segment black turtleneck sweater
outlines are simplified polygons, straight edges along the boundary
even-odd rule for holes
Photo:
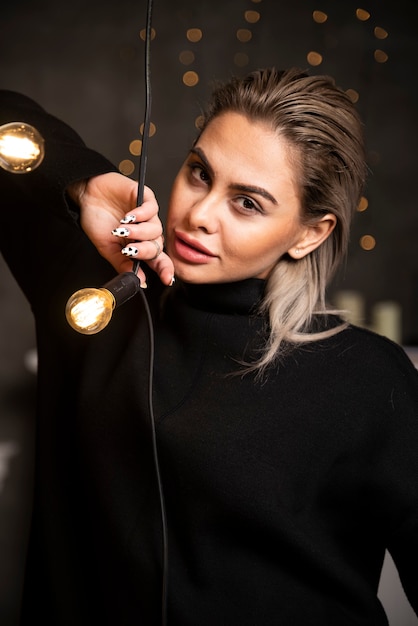
[[[163,287],[150,275],[147,293],[155,336],[152,400],[160,472],[166,510],[168,555],[167,626],[379,625],[388,623],[376,595],[385,548],[391,551],[412,605],[418,611],[418,375],[400,347],[368,331],[351,327],[328,339],[297,348],[259,380],[242,370],[242,361],[256,358],[266,339],[267,320],[257,312],[265,282],[256,279],[234,284]],[[39,389],[34,509],[24,600],[23,623],[62,626],[161,624],[162,528],[149,399],[150,337],[143,299],[139,295],[115,311],[112,322],[100,335],[78,336],[65,322],[64,309],[68,296],[81,286],[102,284],[115,274],[82,233],[63,193],[68,182],[113,169],[102,157],[87,149],[73,131],[24,98],[7,92],[1,99],[0,124],[19,117],[36,125],[46,138],[47,154],[43,168],[25,177],[1,173],[1,243],[4,255],[31,303],[36,319],[39,360]],[[323,328],[338,322],[331,317],[315,320]],[[19,247],[11,235],[19,223]]]

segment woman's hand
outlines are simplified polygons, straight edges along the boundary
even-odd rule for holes
[[[138,186],[136,182],[119,173],[108,173],[71,185],[67,190],[70,196],[80,208],[81,226],[101,255],[111,263],[118,273],[132,270],[132,259],[144,260],[157,273],[164,284],[169,285],[173,283],[174,269],[172,261],[163,251],[162,225],[158,215],[159,208],[152,190],[146,187],[144,191],[144,202],[140,207],[136,207]],[[138,274],[141,282],[141,286],[145,286],[145,275],[140,267]]]

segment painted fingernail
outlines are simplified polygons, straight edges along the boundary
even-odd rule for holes
[[[138,254],[138,250],[135,246],[129,245],[127,246],[121,250],[121,253],[129,257],[135,256]]]
[[[125,237],[129,235],[130,233],[129,228],[119,227],[117,228],[112,230],[112,234],[121,237]]]
[[[128,215],[126,216],[120,220],[120,223],[123,224],[127,224],[136,222],[136,217],[133,215]]]
[[[170,280],[169,286],[173,286],[175,282],[175,278],[174,275],[171,279],[171,282]]]

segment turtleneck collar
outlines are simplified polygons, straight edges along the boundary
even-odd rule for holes
[[[179,283],[178,287],[189,304],[195,308],[211,312],[230,314],[239,314],[244,315],[255,312],[263,297],[266,283],[265,280],[254,278],[241,281],[229,283],[203,284],[193,284]]]

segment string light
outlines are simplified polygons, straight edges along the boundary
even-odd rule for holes
[[[244,17],[247,22],[252,24],[257,23],[260,19],[260,13],[257,11],[252,10],[248,10],[244,12]]]
[[[193,70],[189,70],[184,72],[182,76],[182,81],[185,86],[190,87],[195,87],[199,82],[199,73]],[[186,37],[189,42],[193,43],[197,43],[201,40],[203,36],[203,31],[199,28],[194,27],[187,29],[186,33]],[[180,62],[184,65],[192,65],[195,60],[195,55],[193,51],[189,50],[185,50],[180,53],[179,58]]]
[[[307,55],[307,60],[310,65],[314,66],[318,66],[322,63],[323,59],[322,55],[319,53],[314,51],[310,51]]]
[[[316,23],[320,23],[321,24],[326,22],[328,18],[328,15],[322,11],[316,10],[314,11],[313,12],[313,19]]]
[[[129,146],[129,151],[132,155],[137,156],[141,155],[142,147],[142,141],[138,139],[132,140]]]
[[[198,28],[191,28],[187,30],[186,36],[189,41],[194,43],[198,42],[202,39],[203,35],[202,30]]]
[[[66,309],[66,318],[70,326],[79,333],[89,335],[97,333],[104,329],[110,321],[115,304],[114,298],[109,290],[102,288],[84,288],[74,293],[67,302]]]
[[[375,61],[379,63],[384,63],[388,61],[388,54],[382,50],[378,49],[376,51],[375,49],[374,55]]]
[[[134,296],[141,288],[141,283],[137,273],[140,265],[138,260],[134,260],[132,272],[121,273],[101,288],[86,288],[77,291],[68,299],[65,312],[68,323],[73,329],[82,334],[94,334],[104,329],[110,321],[114,309]],[[137,203],[138,207],[143,204],[147,150],[147,145],[151,127],[150,114],[151,95],[150,90],[150,43],[152,30],[151,26],[152,0],[148,0],[147,7],[147,24],[145,40],[145,109],[144,122],[142,127],[143,140],[139,166]],[[131,161],[127,160],[121,163],[126,171],[130,171]]]
[[[388,32],[384,29],[380,27],[376,26],[374,29],[374,33],[375,37],[382,40],[387,38],[388,36]]]
[[[204,121],[204,116],[202,115],[198,115],[195,120],[195,127],[199,132],[202,129]]]
[[[146,41],[146,37],[147,33],[145,28],[143,30],[142,28],[139,35],[141,39],[141,40]],[[156,36],[156,31],[153,27],[150,32],[150,37],[152,41]]]
[[[199,81],[199,75],[194,71],[188,71],[184,73],[183,78],[183,82],[186,86],[190,87],[193,87],[197,85]]]
[[[117,276],[101,288],[86,288],[78,290],[68,299],[65,311],[67,321],[71,327],[79,333],[87,335],[95,334],[102,331],[109,323],[112,317],[113,311],[116,307],[124,303],[136,294],[140,288],[140,281],[134,272],[126,272]]]
[[[25,122],[17,121],[5,124],[0,127],[0,166],[7,171],[16,174],[28,173],[39,167],[45,155],[44,140],[38,130]]]
[[[359,212],[363,212],[367,210],[368,206],[368,201],[366,197],[362,196],[358,205],[357,210]]]
[[[373,236],[368,234],[361,237],[360,241],[360,245],[364,251],[370,251],[374,249],[376,245],[376,241],[374,237]]]
[[[359,93],[355,90],[350,88],[346,90],[346,93],[350,99],[353,103],[357,103],[359,99]]]
[[[367,21],[371,16],[371,14],[366,10],[361,8],[357,8],[359,9],[356,9],[356,16],[358,20],[363,21]]]
[[[155,135],[157,128],[156,130],[156,126],[154,123],[150,122],[148,132],[148,137],[151,137]],[[141,135],[144,135],[144,124],[143,122],[140,126],[140,131]]]
[[[123,159],[119,164],[118,168],[120,173],[121,173],[126,176],[130,176],[134,172],[135,168],[135,165],[132,160],[128,159]]]
[[[366,251],[371,251],[375,249],[376,245],[376,239],[372,234],[363,235],[359,240],[359,244],[362,249]],[[321,64],[324,60],[322,54],[313,50],[307,53],[307,59],[310,65],[317,66]],[[372,13],[363,8],[357,8],[355,11],[355,18],[359,21],[364,23],[372,20]],[[385,50],[378,48],[373,51],[374,62],[382,64],[388,62],[389,56]],[[389,35],[386,29],[374,24],[372,27],[374,36],[378,40],[383,43]],[[329,16],[325,12],[318,10],[313,10],[312,15],[313,21],[322,25],[329,20]],[[354,89],[347,89],[346,94],[355,105],[359,101],[360,95],[358,91]],[[380,161],[380,154],[371,151],[368,156],[369,165],[377,165]],[[363,212],[367,210],[368,206],[368,200],[364,197],[362,197],[357,208],[357,212]],[[325,38],[326,46],[328,50],[331,48],[331,36],[328,34]],[[338,41],[335,40],[335,46]]]
[[[250,41],[252,38],[252,32],[248,29],[244,29],[242,28],[237,30],[236,35],[237,39],[242,43],[246,43]]]

